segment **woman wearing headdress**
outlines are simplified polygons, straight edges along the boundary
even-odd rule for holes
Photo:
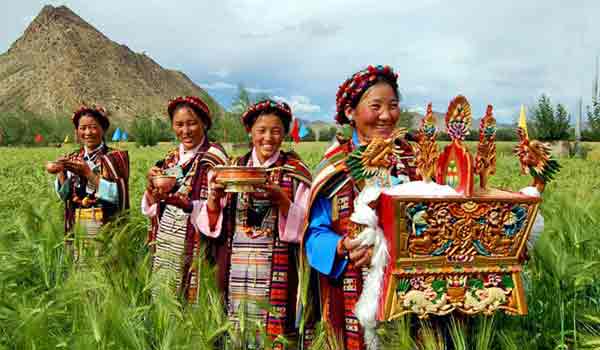
[[[80,149],[55,161],[47,163],[47,171],[52,174],[57,174],[55,188],[59,196],[65,203],[65,231],[70,233],[76,223],[85,230],[86,238],[94,238],[101,226],[121,211],[129,208],[128,180],[129,176],[129,161],[127,151],[118,150],[108,147],[103,139],[110,125],[110,122],[104,109],[96,106],[83,106],[73,114],[72,119],[78,140],[81,144]],[[79,252],[75,249],[76,258]]]
[[[339,125],[349,124],[352,130],[352,138],[348,140],[339,140],[325,153],[324,158],[315,171],[315,178],[312,185],[309,206],[309,218],[303,240],[303,244],[308,262],[312,268],[318,272],[319,283],[311,283],[319,286],[321,319],[325,322],[332,335],[342,343],[337,345],[347,350],[366,349],[363,330],[355,314],[355,306],[362,292],[366,267],[370,265],[373,250],[368,246],[361,246],[350,238],[351,225],[350,218],[354,211],[355,200],[362,189],[363,184],[352,177],[347,161],[350,154],[360,146],[369,144],[375,138],[386,139],[391,137],[400,116],[399,98],[397,76],[389,66],[370,66],[353,75],[340,86],[336,99],[337,111],[336,120]],[[417,178],[412,147],[403,137],[396,143],[400,153],[391,159],[389,170],[393,184]]]
[[[152,267],[155,278],[165,283],[176,293],[191,303],[197,302],[198,286],[198,270],[196,263],[201,252],[205,252],[209,245],[202,237],[198,229],[199,225],[200,212],[208,196],[208,173],[214,166],[227,164],[227,155],[221,145],[209,142],[207,133],[211,126],[211,114],[207,105],[197,97],[188,96],[175,98],[169,102],[167,110],[173,130],[180,143],[177,148],[169,152],[147,172],[147,187],[142,199],[141,205],[143,214],[151,218],[151,226],[148,238],[153,252]],[[154,179],[160,176],[175,177],[175,185],[169,189],[156,186]],[[153,295],[157,294],[160,288],[155,286],[152,291]]]
[[[297,255],[310,189],[310,172],[296,153],[281,150],[282,141],[289,131],[293,113],[287,103],[265,100],[252,105],[242,116],[242,122],[251,137],[252,149],[243,156],[232,161],[233,165],[267,168],[267,183],[259,188],[260,192],[245,192],[224,197],[223,186],[213,181],[205,212],[207,226],[200,230],[208,236],[217,237],[226,242],[218,264],[220,269],[219,275],[226,297],[228,314],[235,322],[243,311],[246,317],[259,322],[265,326],[267,335],[273,340],[281,334],[291,341],[296,336],[294,331],[297,278]],[[283,344],[275,342],[274,348],[282,348]],[[261,304],[270,306],[269,310],[262,309]]]

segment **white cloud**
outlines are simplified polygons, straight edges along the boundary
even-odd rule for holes
[[[249,93],[256,94],[268,94],[273,92],[274,90],[275,89],[262,88],[256,87],[252,87],[254,88],[245,88]]]
[[[212,83],[200,83],[199,85],[203,88],[207,90],[224,90],[237,89],[236,85],[225,82],[214,82]]]
[[[211,75],[217,76],[219,78],[223,79],[228,77],[231,73],[228,69],[222,68],[218,70],[213,72],[208,73]]]
[[[415,105],[413,106],[408,108],[409,113],[410,112],[415,112],[424,115],[425,113],[425,107],[423,106]]]
[[[274,96],[275,101],[276,100],[285,102],[289,104],[294,114],[297,115],[313,114],[321,111],[321,106],[311,103],[310,97],[298,95],[295,95],[288,98],[283,97],[279,96]]]
[[[227,82],[221,81],[215,82],[209,82],[199,83],[200,86],[207,90],[236,90],[240,87],[236,84],[232,84]],[[244,89],[248,92],[252,94],[265,94],[272,93],[275,89],[271,89],[256,87],[245,87],[244,85]]]
[[[313,115],[319,111],[328,111],[340,83],[351,74],[369,64],[390,64],[399,72],[400,91],[404,94],[403,105],[424,107],[431,100],[434,110],[445,110],[451,98],[460,93],[469,97],[475,115],[482,116],[488,102],[500,110],[515,110],[522,103],[533,104],[541,92],[551,94],[553,104],[564,103],[575,113],[577,97],[583,96],[585,105],[589,103],[595,55],[600,53],[596,24],[600,11],[600,2],[589,0],[567,3],[559,0],[535,1],[509,0],[498,2],[477,2],[460,0],[450,3],[439,0],[404,1],[381,0],[367,6],[361,0],[307,0],[303,1],[259,0],[227,0],[218,2],[181,0],[176,5],[162,1],[144,2],[140,0],[91,2],[82,0],[63,0],[64,3],[110,38],[139,52],[145,51],[162,66],[182,70],[195,81],[215,82],[202,84],[206,89],[233,94],[237,86],[228,82],[244,81],[251,87],[248,92],[277,94],[292,99],[291,94],[306,97],[309,102],[296,101],[298,112]],[[43,5],[40,1],[12,2],[0,12],[0,51],[4,51],[25,29],[22,19],[37,14]],[[262,86],[277,86],[277,89],[266,89]]]

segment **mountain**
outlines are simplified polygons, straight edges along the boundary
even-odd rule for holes
[[[332,127],[336,127],[336,125],[332,120],[332,122],[320,120],[308,121],[310,120],[300,120],[306,125],[314,130],[328,129]],[[420,126],[420,122],[424,115],[418,112],[414,111],[405,111],[400,117],[401,119],[405,115],[410,115],[412,119],[410,130],[417,130]],[[436,127],[438,131],[446,131],[445,120],[445,113],[433,111],[433,114],[436,119]],[[479,128],[480,118],[473,118],[472,122],[471,129],[478,132]],[[497,122],[497,127],[505,129],[515,129],[515,126],[507,123]]]
[[[179,95],[195,95],[204,99],[214,113],[219,114],[223,109],[202,89],[191,81],[184,73],[163,68],[145,54],[135,53],[126,46],[114,42],[65,6],[55,7],[49,5],[44,7],[27,28],[22,36],[13,43],[7,52],[0,55],[0,111],[21,108],[39,115],[69,114],[82,103],[103,105],[112,116],[128,119],[143,113],[166,114],[166,104],[169,99]]]

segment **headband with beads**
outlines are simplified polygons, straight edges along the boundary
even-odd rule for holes
[[[106,111],[103,107],[95,105],[87,106],[86,104],[82,103],[79,109],[76,110],[72,116],[71,119],[76,128],[78,127],[79,119],[84,115],[91,115],[95,117],[98,121],[103,129],[106,130],[109,128],[110,124]]]
[[[173,118],[173,114],[178,105],[182,104],[186,104],[193,108],[200,118],[203,119],[207,127],[210,128],[211,124],[211,114],[209,109],[207,105],[199,98],[195,96],[180,96],[169,101],[168,108],[167,107],[169,117],[172,119]]]
[[[292,112],[290,107],[287,103],[274,101],[274,100],[267,99],[258,102],[248,107],[241,117],[241,122],[245,127],[247,132],[249,132],[255,119],[259,114],[268,109],[274,109],[280,112],[285,116],[289,118],[287,121],[282,120],[285,130],[289,130],[289,124],[292,119]]]

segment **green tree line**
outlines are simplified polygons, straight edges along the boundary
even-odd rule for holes
[[[13,111],[0,113],[0,145],[37,145],[44,146],[61,144],[67,135],[74,141],[73,126],[68,115],[40,116],[21,108],[17,108]],[[563,104],[553,105],[549,96],[542,94],[530,111],[530,133],[532,137],[545,141],[564,140],[574,140],[574,129],[570,124],[570,114]],[[220,142],[243,143],[248,142],[248,136],[239,118],[250,104],[270,96],[262,94],[255,95],[250,93],[240,83],[238,92],[228,110],[223,110],[213,118],[213,126],[209,133],[209,139]],[[160,142],[171,141],[175,139],[170,127],[168,119],[164,116],[148,112],[134,117],[131,121],[113,120],[113,124],[107,133],[106,138],[110,138],[117,126],[129,133],[129,141],[134,141],[142,146],[151,146]],[[586,112],[587,124],[582,131],[582,141],[600,141],[600,102],[595,97]],[[340,130],[334,126],[314,127],[308,125],[308,135],[303,138],[304,141],[331,141],[337,132],[341,131],[347,134],[347,130]],[[516,128],[498,128],[496,139],[500,141],[517,141]],[[414,124],[413,115],[403,108],[398,125],[410,128]],[[467,137],[467,141],[476,141],[480,135],[474,129]],[[440,130],[438,138],[441,142],[449,140],[447,134]],[[35,142],[38,134],[43,136],[42,142]]]

